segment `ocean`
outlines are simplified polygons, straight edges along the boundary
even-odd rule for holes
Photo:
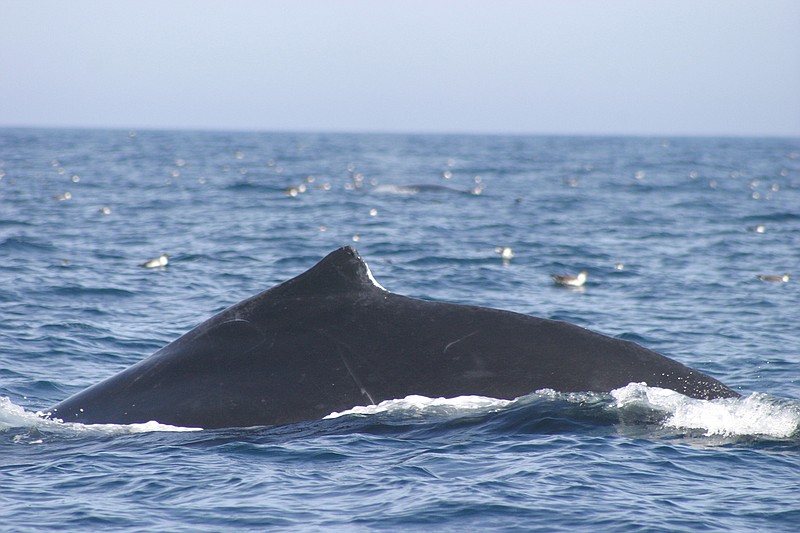
[[[797,531],[800,512],[800,139],[497,136],[24,129],[0,129],[0,530],[329,531]],[[289,426],[196,431],[154,424],[116,425],[65,424],[38,416],[59,401],[139,361],[224,308],[305,271],[331,251],[346,244],[356,247],[382,286],[395,293],[426,299],[473,304],[566,321],[617,338],[632,340],[719,379],[743,397],[705,402],[636,382],[608,393],[537,391],[518,399],[406,397]],[[574,274],[585,268],[589,280],[579,290],[554,286],[550,274]],[[149,270],[139,265],[166,252],[168,266]],[[790,273],[789,282],[758,279]],[[505,246],[514,252],[509,260],[497,253]]]

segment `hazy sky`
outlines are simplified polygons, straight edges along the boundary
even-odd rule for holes
[[[598,134],[800,135],[800,0],[656,0],[312,1],[52,1],[0,0],[0,126],[24,126],[342,131]]]

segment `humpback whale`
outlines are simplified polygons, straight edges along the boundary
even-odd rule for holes
[[[611,338],[568,323],[483,307],[422,300],[391,293],[379,285],[355,249],[348,246],[334,251],[304,273],[227,308],[151,355],[121,372],[70,397],[53,407],[48,415],[66,422],[127,424],[152,421],[183,427],[215,428],[281,425],[322,418],[330,413],[415,394],[433,397],[472,395],[512,399],[546,388],[564,392],[592,391],[605,392],[636,382],[671,389],[691,397],[706,399],[737,397],[737,393],[713,378],[630,341]]]

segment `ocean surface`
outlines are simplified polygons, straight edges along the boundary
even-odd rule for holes
[[[0,530],[319,531],[796,531],[800,522],[800,139],[466,136],[0,129]],[[150,423],[130,426],[65,424],[38,416],[60,400],[137,362],[222,309],[305,271],[334,248],[355,245],[381,285],[394,292],[421,298],[481,305],[566,321],[615,337],[632,340],[716,377],[742,394],[740,399],[700,401],[638,383],[604,394],[537,391],[513,401],[488,398],[402,398],[309,422],[280,427],[193,431]],[[590,275],[578,291],[554,286],[550,274],[574,274],[585,268]],[[168,252],[168,266],[151,270],[138,265]],[[795,275],[787,282],[761,281],[759,275],[782,276]],[[509,246],[514,256],[504,262],[497,250]]]

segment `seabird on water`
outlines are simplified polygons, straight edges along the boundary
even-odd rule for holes
[[[773,282],[781,282],[785,283],[790,281],[790,277],[789,273],[785,273],[781,276],[771,275],[757,275],[758,279],[762,281]]]
[[[559,285],[571,287],[579,287],[583,286],[586,281],[588,274],[587,270],[581,270],[577,276],[559,275],[551,275],[554,282]]]
[[[162,255],[157,258],[152,259],[145,262],[140,265],[141,267],[148,268],[158,268],[165,267],[168,263],[168,253],[162,253]]]
[[[514,256],[512,249],[508,246],[497,246],[495,249],[496,253],[500,254],[501,259],[504,261],[510,261]]]

